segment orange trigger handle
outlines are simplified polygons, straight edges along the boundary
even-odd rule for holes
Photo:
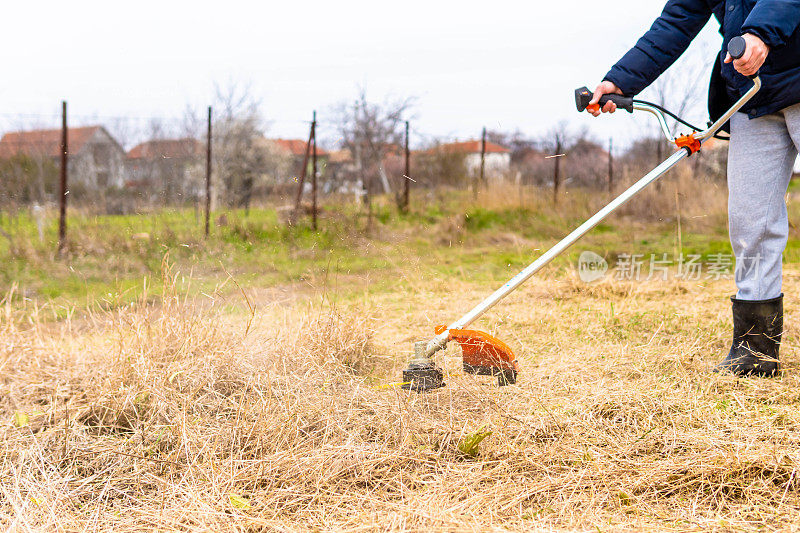
[[[701,141],[694,137],[694,134],[690,134],[688,135],[682,135],[676,138],[674,142],[678,148],[686,148],[689,152],[689,156],[700,150],[701,146]]]

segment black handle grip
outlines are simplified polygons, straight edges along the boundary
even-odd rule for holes
[[[609,101],[614,102],[618,108],[623,109],[631,113],[633,112],[633,97],[626,97],[621,95],[615,94],[607,94],[600,97],[599,104],[601,108]]]
[[[728,46],[728,52],[733,59],[737,59],[742,58],[746,50],[747,44],[745,39],[741,36],[736,36],[729,41]],[[753,81],[758,75],[757,73],[748,77]]]
[[[614,102],[618,108],[623,109],[631,113],[633,112],[633,98],[615,94],[606,94],[601,97],[599,101],[599,108],[601,108],[609,101]],[[593,94],[587,87],[582,87],[575,90],[576,107],[579,112],[584,111],[588,106]]]
[[[736,36],[729,41],[728,46],[728,52],[733,59],[737,59],[741,58],[744,54],[746,50],[746,43],[745,39],[741,36]]]

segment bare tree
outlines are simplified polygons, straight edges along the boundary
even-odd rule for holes
[[[568,154],[563,163],[570,180],[578,185],[596,188],[608,187],[608,168],[609,154],[605,147],[591,137],[585,132],[579,132],[569,148]]]
[[[553,202],[556,206],[558,202],[558,194],[562,184],[562,159],[566,154],[576,143],[580,139],[584,138],[586,135],[585,131],[577,132],[573,131],[566,120],[562,120],[554,126],[544,135],[540,141],[540,148],[544,153],[549,154],[545,156],[553,159]]]
[[[194,204],[195,212],[199,217],[200,203],[205,197],[205,165],[207,145],[207,136],[208,126],[207,111],[204,107],[201,112],[187,104],[179,128],[182,138],[197,140],[200,146],[190,159],[189,180],[188,187],[184,189],[188,198]]]
[[[672,66],[668,69],[652,84],[648,90],[654,102],[672,111],[681,117],[697,111],[705,93],[702,87],[708,78],[704,73],[710,68],[708,46],[702,45],[691,48],[689,52],[685,54]],[[667,121],[673,135],[679,130],[679,124],[668,116]]]
[[[692,47],[673,65],[662,74],[644,93],[645,98],[649,98],[655,103],[673,112],[681,117],[691,114],[697,110],[705,93],[701,86],[709,77],[703,74],[708,70],[710,63],[707,58],[711,56],[705,43]],[[660,127],[655,125],[654,137],[659,141],[655,143],[655,152],[656,164],[660,164],[665,157],[665,145]],[[667,123],[673,136],[681,129],[687,129],[673,119],[667,117]],[[656,190],[660,190],[662,186],[662,181],[656,181]]]
[[[526,153],[532,149],[535,149],[537,142],[527,136],[519,130],[510,133],[493,130],[487,130],[487,141],[494,143],[509,149],[511,153],[511,159],[512,163],[517,162]]]
[[[227,205],[232,206],[249,208],[256,181],[262,177],[267,164],[265,152],[259,144],[259,139],[263,137],[264,121],[259,111],[260,102],[253,97],[250,86],[231,83],[225,87],[217,86],[214,107],[215,111],[214,136],[214,160],[215,174],[221,178],[223,198]]]
[[[471,181],[466,172],[465,154],[460,152],[446,149],[446,142],[438,139],[426,142],[427,148],[419,152],[415,157],[415,166],[417,170],[414,177],[415,186],[432,188],[443,187],[450,187],[460,189],[466,189]]]
[[[366,190],[365,200],[371,212],[371,200],[375,190],[376,178],[381,176],[383,162],[387,153],[398,149],[403,140],[404,121],[408,119],[407,115],[414,102],[413,98],[389,100],[379,103],[368,101],[365,88],[361,88],[355,102],[341,102],[334,110],[334,114],[337,118],[337,126],[342,148],[347,149],[353,155],[358,174]]]

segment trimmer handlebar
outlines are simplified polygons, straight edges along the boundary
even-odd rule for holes
[[[758,92],[761,86],[760,78],[757,73],[749,77],[754,84],[721,118],[702,131],[660,106],[649,102],[615,94],[606,94],[601,97],[598,104],[590,104],[593,94],[586,86],[575,90],[576,106],[579,112],[586,110],[593,112],[603,107],[608,101],[612,101],[620,108],[631,112],[635,110],[648,112],[656,117],[667,140],[682,146],[678,141],[684,139],[701,141],[716,135],[719,130],[730,118],[737,111]],[[727,49],[732,58],[737,59],[743,57],[747,47],[746,41],[741,35],[731,39],[728,43]],[[695,131],[689,135],[676,138],[667,123],[666,115],[686,126]],[[694,144],[693,151],[700,147]]]
[[[635,108],[634,98],[615,94],[606,94],[601,97],[598,104],[590,104],[593,94],[588,88],[584,86],[575,90],[575,98],[577,110],[582,113],[585,110],[594,111],[598,110],[604,106],[609,101],[613,102],[620,108],[632,113]],[[738,36],[731,39],[728,44],[728,52],[733,59],[739,59],[745,54],[747,44],[745,40],[742,36]],[[755,76],[750,77],[755,79]]]
[[[581,112],[587,109],[593,110],[602,108],[608,101],[614,102],[618,108],[623,109],[631,113],[633,112],[633,98],[615,94],[606,94],[601,97],[598,104],[588,105],[592,98],[593,94],[586,86],[575,90],[575,97],[577,110]]]

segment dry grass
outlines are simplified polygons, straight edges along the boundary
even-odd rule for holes
[[[784,348],[787,370],[781,378],[736,380],[706,372],[723,349],[728,332],[727,283],[605,283],[587,286],[566,278],[533,280],[481,322],[518,350],[523,370],[518,385],[499,389],[492,380],[460,375],[453,352],[443,358],[451,374],[446,388],[423,396],[376,384],[395,381],[413,340],[430,334],[431,324],[453,316],[485,294],[487,287],[460,282],[422,287],[416,293],[372,295],[367,303],[261,304],[253,320],[242,303],[236,310],[217,294],[195,300],[184,296],[180,275],[165,269],[163,297],[142,297],[137,304],[54,322],[46,319],[49,309],[21,308],[7,297],[0,320],[0,526],[12,530],[79,531],[198,530],[501,530],[510,529],[715,530],[800,528],[797,468],[800,463],[800,396],[796,330],[790,326]],[[472,457],[464,452],[464,442],[478,432],[490,432]],[[798,293],[800,274],[788,272],[786,293]],[[793,301],[787,301],[787,324],[793,324]]]
[[[634,225],[648,225],[652,228],[654,224],[669,223],[674,227],[697,234],[709,234],[727,226],[727,189],[724,183],[717,182],[705,176],[694,174],[690,165],[683,164],[672,170],[652,185],[639,193],[634,200],[621,207],[607,219],[619,227]],[[559,238],[575,227],[575,220],[584,220],[601,209],[612,199],[643,176],[638,170],[625,169],[614,186],[614,197],[602,188],[566,188],[559,191],[558,203],[554,206],[551,187],[521,186],[507,182],[495,184],[488,190],[481,190],[477,201],[465,196],[460,200],[468,205],[472,203],[484,210],[501,212],[505,210],[522,208],[543,216]],[[454,216],[441,222],[437,230],[442,244],[459,241],[463,235],[463,213],[456,212]],[[547,227],[539,227],[536,220],[532,218],[529,223],[541,235],[547,235]]]

